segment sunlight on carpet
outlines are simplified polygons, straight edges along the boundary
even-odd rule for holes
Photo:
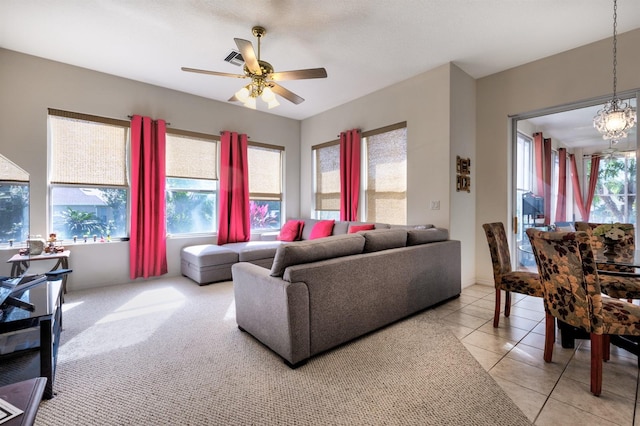
[[[295,371],[287,367],[281,358],[249,335],[238,330],[235,320],[232,282],[199,287],[185,278],[167,278],[130,285],[68,293],[68,303],[85,302],[66,312],[54,398],[42,403],[35,425],[99,424],[104,425],[136,424],[141,425],[343,425],[366,424],[405,425],[529,425],[527,418],[457,339],[428,310],[313,358]],[[119,315],[138,310],[141,315]],[[154,310],[162,305],[167,311]],[[113,314],[118,320],[107,321]],[[174,304],[181,295],[180,306]]]

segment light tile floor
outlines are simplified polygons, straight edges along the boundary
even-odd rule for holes
[[[496,381],[535,425],[640,425],[640,407],[638,400],[639,369],[637,356],[615,346],[611,346],[611,359],[603,366],[603,390],[600,397],[593,396],[590,391],[590,340],[575,340],[575,349],[563,349],[560,342],[560,330],[557,331],[552,363],[545,363],[543,359],[544,337],[544,310],[541,298],[512,294],[511,316],[507,318],[501,315],[499,328],[494,329],[492,324],[495,295],[494,287],[485,285],[474,285],[463,289],[460,297],[434,309],[438,315]]]

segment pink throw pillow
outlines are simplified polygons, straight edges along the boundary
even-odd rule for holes
[[[376,229],[374,224],[364,224],[362,225],[350,225],[348,231],[348,233],[355,233],[359,231],[372,230]]]
[[[303,221],[289,220],[281,229],[277,239],[281,241],[289,242],[299,240],[300,238],[302,227],[305,223]]]
[[[335,221],[336,220],[321,220],[316,223],[313,228],[309,237],[310,240],[331,236]]]

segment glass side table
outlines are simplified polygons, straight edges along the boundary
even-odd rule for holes
[[[55,377],[57,358],[57,354],[62,326],[62,280],[56,281],[45,281],[26,290],[22,294],[14,295],[18,299],[33,306],[33,310],[26,309],[11,305],[2,305],[2,317],[0,321],[0,337],[18,331],[30,329],[39,329],[39,370],[30,377],[47,377],[47,382],[43,396],[48,399],[53,398],[53,386]],[[1,355],[0,372],[5,368],[13,374],[12,367],[12,358],[34,351],[32,349],[23,349]],[[28,376],[29,372],[17,372]],[[23,380],[28,377],[22,377]]]

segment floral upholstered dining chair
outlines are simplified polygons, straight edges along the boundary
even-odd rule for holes
[[[633,258],[635,249],[635,230],[633,224],[623,223],[608,224],[584,222],[575,222],[576,231],[585,231],[589,237],[591,248],[595,251],[603,249],[606,235],[615,233],[618,237],[616,245],[622,256]],[[635,268],[626,266],[615,265],[604,263],[597,263],[597,267],[600,271],[604,271],[600,276],[602,291],[606,294],[612,297],[626,299],[630,301],[633,299],[640,299],[640,276],[636,277],[620,275],[616,275],[617,272],[628,273],[636,273]]]
[[[590,388],[592,393],[597,396],[602,393],[602,362],[609,359],[610,335],[627,335],[640,336],[640,306],[602,295],[599,277],[588,234],[584,232],[544,232],[528,228],[527,233],[531,242],[544,291],[545,307],[547,313],[568,324],[585,330],[590,333],[591,345],[591,369]],[[545,356],[549,345],[554,345],[548,332],[545,339]],[[546,362],[552,361],[545,357]]]
[[[599,223],[583,222],[577,221],[575,224],[575,231],[582,231],[587,233],[593,250],[600,250],[604,248],[606,239],[614,239],[618,250],[623,254],[628,256],[632,256],[635,249],[635,232],[634,225],[629,223]],[[615,265],[598,265],[601,270]]]
[[[483,224],[490,251],[493,266],[494,282],[496,291],[495,298],[495,304],[493,326],[495,328],[499,327],[501,296],[501,291],[505,291],[505,304],[504,313],[505,317],[509,317],[511,304],[511,292],[513,292],[538,297],[542,297],[542,287],[537,273],[522,271],[513,271],[511,261],[509,248],[504,226],[502,222],[496,222]]]

